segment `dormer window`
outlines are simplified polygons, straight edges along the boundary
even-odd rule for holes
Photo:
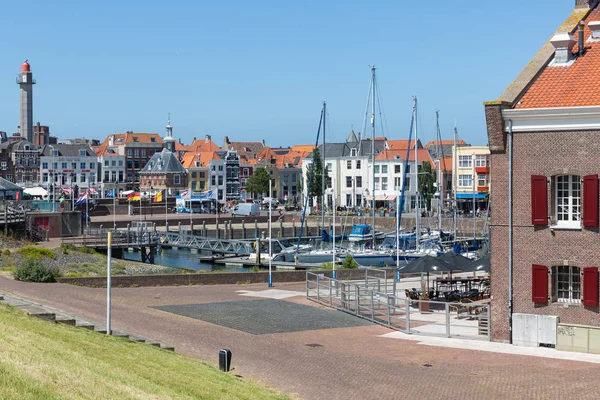
[[[84,149],[80,149],[79,152],[79,156],[81,157],[85,157],[87,155],[87,151]]]
[[[133,142],[138,142],[138,137],[134,137],[132,138]]]
[[[356,148],[352,148],[351,151],[351,155],[352,157],[356,157],[357,155],[357,150]]]
[[[153,144],[154,143],[156,142],[156,138],[155,137],[151,137],[150,140]],[[138,138],[134,138],[134,141],[138,141],[136,139]]]
[[[57,150],[53,150],[53,154],[51,154],[55,157],[58,157],[59,155],[59,151]]]

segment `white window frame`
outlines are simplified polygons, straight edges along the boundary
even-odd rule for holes
[[[554,208],[553,212],[555,221],[555,226],[560,227],[581,228],[582,206],[582,201],[581,180],[580,176],[574,175],[558,175],[554,177]]]
[[[487,174],[478,174],[477,177],[477,186],[480,187],[486,187],[487,185]]]
[[[352,157],[356,157],[357,155],[357,149],[355,148],[351,148],[351,155]]]
[[[477,156],[476,157],[476,167],[487,167],[488,165],[488,156],[483,155],[479,155]]]
[[[173,181],[175,185],[177,185],[181,184],[180,175],[174,175],[173,177]]]
[[[388,188],[388,178],[386,177],[382,177],[381,182],[382,190],[387,190]]]
[[[553,266],[551,271],[552,273],[552,291],[553,301],[565,303],[581,303],[582,291],[582,269],[577,266],[562,266]],[[559,289],[560,284],[564,285]]]
[[[380,179],[379,177],[375,177],[374,180],[374,190],[380,190]]]
[[[356,169],[361,169],[361,160],[356,160]]]
[[[382,165],[381,167],[381,171],[383,174],[387,174],[388,172],[388,165]]]
[[[350,160],[348,160],[346,164],[347,165],[347,169],[352,169],[352,161]]]
[[[460,157],[459,155],[458,166],[460,168],[472,168],[472,156],[468,155],[468,156],[461,155]]]
[[[470,189],[473,185],[473,175],[471,174],[460,174],[459,177],[458,184],[459,182],[459,187],[470,187]]]

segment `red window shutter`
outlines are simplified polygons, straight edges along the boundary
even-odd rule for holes
[[[583,305],[588,306],[597,307],[599,304],[599,279],[598,281],[599,272],[596,267],[592,267],[588,268],[583,268]]]
[[[597,175],[589,175],[583,177],[583,227],[597,227],[599,224],[599,184]]]
[[[548,303],[548,267],[541,265],[537,265],[533,264],[532,267],[532,301],[535,303]]]
[[[548,212],[547,189],[547,182],[545,176],[535,175],[531,175],[531,182],[532,216],[532,225],[548,225]]]

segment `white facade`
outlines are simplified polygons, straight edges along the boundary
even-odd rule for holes
[[[98,174],[97,176],[98,166],[98,160],[96,156],[83,155],[79,156],[58,156],[56,152],[54,156],[40,156],[40,167],[41,185],[46,188],[54,181],[56,187],[69,186],[77,185],[81,190],[89,187],[99,187]]]
[[[209,162],[208,169],[208,189],[211,190],[216,191],[217,195],[217,199],[220,203],[224,204],[226,201],[226,175],[225,164],[224,160],[220,159],[214,159]]]
[[[350,207],[357,207],[370,206],[374,185],[376,201],[386,201],[393,205],[402,188],[402,183],[404,167],[404,160],[398,159],[375,159],[375,181],[373,181],[373,166],[369,156],[357,157],[347,156],[349,157],[326,158],[325,164],[328,168],[330,181],[325,192],[328,197],[328,204],[332,205],[332,197],[335,192],[335,206]],[[407,209],[412,208],[409,203],[411,196],[415,197],[415,187],[411,182],[415,182],[414,169],[409,167],[410,172],[406,179],[408,184],[405,194]],[[312,160],[307,158],[302,160],[303,186],[304,190],[303,196],[307,195],[308,182]]]
[[[109,155],[105,154],[105,155],[98,157],[99,173],[100,174],[99,179],[102,183],[102,197],[114,189],[117,196],[120,191],[125,189],[126,181],[126,159],[124,155],[111,154]]]

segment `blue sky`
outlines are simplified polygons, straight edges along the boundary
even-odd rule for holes
[[[575,0],[433,1],[304,1],[176,1],[115,1],[89,2],[56,0],[48,1],[5,2],[0,18],[3,56],[0,71],[0,130],[14,132],[19,122],[19,93],[15,79],[25,58],[29,59],[37,83],[34,88],[34,120],[51,126],[51,132],[60,137],[105,138],[107,134],[126,131],[163,133],[169,111],[175,135],[186,143],[210,133],[219,146],[226,135],[233,141],[265,141],[272,146],[313,143],[323,100],[328,102],[327,140],[344,141],[353,125],[356,132],[362,130],[371,66],[375,64],[386,125],[377,125],[377,132],[395,140],[407,138],[413,95],[418,95],[420,136],[425,141],[435,138],[435,110],[439,110],[442,135],[449,139],[456,120],[461,138],[473,144],[487,144],[483,101],[496,99],[572,10]]]

